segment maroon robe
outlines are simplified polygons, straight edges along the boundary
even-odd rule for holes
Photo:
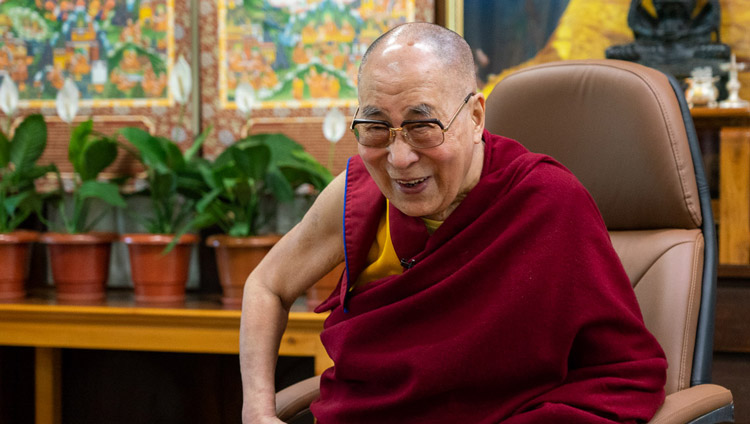
[[[393,245],[405,268],[405,273],[376,280],[350,292],[348,288],[366,265],[365,260],[386,202],[358,156],[349,160],[344,215],[344,237],[347,267],[338,290],[317,311],[332,311],[320,337],[335,365],[322,375],[320,398],[311,408],[319,423],[600,423],[648,421],[663,401],[667,362],[658,343],[645,327],[636,299],[593,199],[569,171],[547,156],[531,153],[514,141],[485,132],[485,157],[480,181],[431,237],[420,219],[406,216],[392,207],[389,222]]]

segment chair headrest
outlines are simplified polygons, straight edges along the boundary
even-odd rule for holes
[[[592,194],[610,230],[666,228],[700,228],[701,216],[698,191],[685,127],[677,98],[666,76],[659,71],[634,63],[615,60],[587,60],[556,62],[524,69],[510,75],[497,84],[487,99],[486,126],[490,132],[515,139],[532,151],[550,155],[571,170]]]

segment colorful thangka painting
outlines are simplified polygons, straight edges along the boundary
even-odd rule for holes
[[[374,39],[397,24],[414,20],[415,0],[219,0],[219,47],[220,55],[219,88],[223,108],[234,108],[234,90],[242,81],[252,85],[262,108],[292,108],[326,106],[349,106],[355,103],[358,66],[366,49]]]
[[[5,70],[18,86],[23,107],[39,107],[51,105],[65,78],[71,78],[80,90],[82,103],[92,106],[169,105],[167,83],[174,52],[173,22],[174,8],[172,0],[0,0],[0,70]]]

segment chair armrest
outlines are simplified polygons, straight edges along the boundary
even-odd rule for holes
[[[664,403],[649,423],[652,424],[679,424],[687,423],[721,408],[731,406],[733,402],[732,393],[723,387],[711,384],[702,384],[678,391],[667,396]]]
[[[705,415],[715,410],[732,405],[733,399],[731,392],[721,386],[710,384],[704,384],[685,389],[667,396],[664,403],[656,413],[649,424],[683,424]],[[308,409],[310,404],[319,397],[320,376],[315,376],[297,383],[280,391],[276,395],[276,409],[277,417],[283,421],[288,421]]]
[[[283,421],[289,421],[301,413],[307,410],[311,403],[319,397],[320,392],[319,388],[320,382],[320,376],[315,376],[294,384],[276,393],[276,411],[277,417]]]

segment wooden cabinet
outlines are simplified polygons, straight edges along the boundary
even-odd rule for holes
[[[732,390],[736,407],[736,423],[750,423],[750,387],[747,383],[750,379],[750,323],[748,312],[750,301],[750,109],[722,109],[694,108],[691,112],[704,149],[704,159],[710,164],[708,172],[714,180],[712,184],[715,190],[714,213],[718,228],[719,256],[719,278],[717,292],[714,346],[713,381]]]
[[[722,272],[732,272],[732,267],[750,267],[750,109],[693,108],[691,112],[699,135],[715,133],[718,144],[718,200],[714,202],[714,215],[718,222],[719,260]]]

